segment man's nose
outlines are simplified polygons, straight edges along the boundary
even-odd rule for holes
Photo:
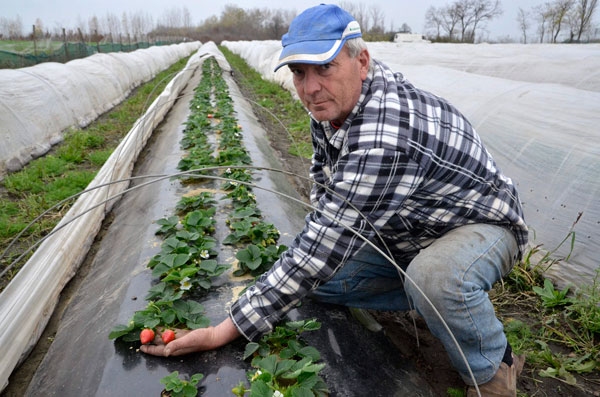
[[[310,69],[305,73],[305,77],[303,83],[304,92],[309,95],[311,95],[319,91],[321,88],[320,78],[317,73]]]

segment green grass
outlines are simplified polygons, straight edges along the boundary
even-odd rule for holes
[[[73,129],[64,134],[64,141],[52,149],[46,156],[33,160],[20,171],[7,175],[0,184],[2,188],[0,195],[0,252],[4,252],[16,235],[23,231],[23,235],[0,262],[0,271],[10,264],[12,260],[49,232],[58,222],[74,200],[70,201],[50,211],[35,224],[30,230],[23,230],[26,225],[58,203],[84,190],[113,151],[153,100],[159,95],[174,75],[186,66],[188,57],[179,61],[166,70],[158,74],[154,79],[135,90],[127,99],[84,129]],[[18,265],[0,280],[0,291],[18,270]]]
[[[295,100],[289,92],[283,89],[276,83],[262,79],[261,75],[252,68],[240,57],[234,54],[225,47],[219,47],[236,73],[236,78],[242,87],[248,91],[244,93],[247,100],[251,101],[256,112],[261,114],[272,123],[275,128],[283,129],[287,132],[290,142],[290,154],[310,159],[312,155],[312,145],[310,135],[310,120],[305,109],[299,101]]]

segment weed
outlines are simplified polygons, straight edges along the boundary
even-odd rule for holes
[[[532,288],[535,293],[540,296],[543,306],[547,308],[551,308],[559,306],[565,306],[571,303],[571,300],[566,297],[569,291],[569,286],[560,291],[555,289],[553,284],[547,277],[544,281],[544,287],[533,286]]]
[[[582,286],[574,290],[568,287],[558,290],[550,279],[544,277],[545,272],[559,261],[566,261],[571,255],[575,233],[572,229],[559,245],[569,242],[571,249],[566,257],[558,258],[553,256],[557,249],[541,254],[539,246],[533,247],[524,257],[523,261],[516,266],[504,285],[518,293],[513,296],[513,305],[525,305],[529,307],[527,314],[520,316],[529,320],[530,324],[512,317],[502,315],[503,309],[499,310],[505,326],[505,333],[514,350],[527,355],[528,362],[538,368],[538,376],[557,378],[571,385],[576,384],[576,375],[584,376],[600,368],[600,348],[598,344],[600,336],[600,297],[599,268],[591,285]],[[541,259],[534,263],[533,258],[541,255]]]

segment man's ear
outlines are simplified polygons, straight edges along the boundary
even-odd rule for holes
[[[367,49],[363,49],[358,56],[358,60],[360,64],[360,72],[361,80],[365,80],[367,76],[369,68],[370,62],[370,55]]]

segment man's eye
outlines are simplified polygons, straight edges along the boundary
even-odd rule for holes
[[[325,63],[327,64],[324,64],[320,66],[322,70],[328,70],[331,66],[331,64],[329,63]]]

